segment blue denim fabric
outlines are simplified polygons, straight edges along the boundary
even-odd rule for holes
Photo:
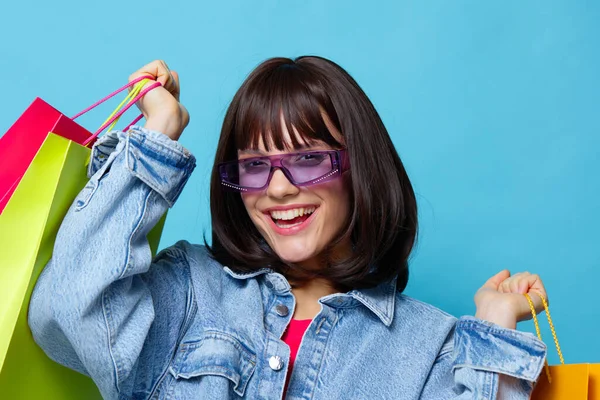
[[[39,279],[30,304],[29,321],[35,340],[53,360],[93,377],[105,399],[282,399],[290,352],[281,338],[296,305],[286,277],[267,268],[242,276],[212,260],[204,247],[181,241],[153,258],[145,236],[175,202],[195,166],[195,159],[179,144],[158,133],[135,127],[127,132],[114,132],[101,139],[94,148],[89,169],[90,181],[74,202],[59,231],[53,257]],[[502,328],[471,317],[455,318],[431,306],[396,292],[394,281],[372,289],[333,294],[320,299],[321,309],[305,333],[287,392],[287,399],[527,399],[543,365],[547,348],[531,334]],[[273,356],[281,357],[282,369],[271,368]],[[290,313],[276,313],[278,304],[288,306]]]

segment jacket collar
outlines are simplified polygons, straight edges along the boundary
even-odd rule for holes
[[[390,326],[393,321],[395,308],[396,290],[397,279],[395,278],[391,281],[382,283],[374,288],[352,290],[346,293],[338,293],[326,296],[320,299],[319,302],[335,307],[350,307],[355,300],[363,305],[377,316],[384,325]],[[268,268],[264,268],[259,270],[248,273],[239,273],[232,271],[228,266],[223,269],[232,277],[236,279],[243,280],[265,275],[265,285],[277,294],[285,294],[291,292],[291,287],[286,278],[282,275]]]
[[[348,294],[360,302],[375,314],[381,321],[385,325],[389,327],[392,324],[395,312],[396,288],[397,278],[393,278],[393,280],[388,282],[384,282],[373,288],[354,290],[349,292]]]

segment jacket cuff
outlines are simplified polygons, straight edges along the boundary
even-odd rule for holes
[[[137,126],[132,126],[127,132],[117,131],[112,131],[99,139],[94,145],[88,169],[88,176],[91,177],[101,169],[107,170],[114,160],[116,154],[123,150],[126,158],[126,165],[130,172],[159,194],[171,208],[176,201],[196,165],[196,158],[178,142],[173,140],[161,133],[153,131]]]
[[[453,369],[465,367],[473,369],[493,372],[507,375],[532,382],[536,381],[544,365],[547,350],[546,345],[532,334],[509,329],[472,317],[463,317],[458,320],[454,341],[455,357]]]

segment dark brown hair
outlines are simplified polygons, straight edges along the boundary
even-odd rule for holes
[[[383,123],[370,100],[352,77],[338,65],[322,57],[306,56],[294,60],[286,58],[272,58],[262,63],[249,75],[233,98],[225,116],[211,177],[212,246],[209,247],[214,259],[238,272],[248,272],[268,266],[293,279],[294,268],[283,263],[263,239],[248,215],[239,193],[224,191],[220,183],[217,164],[236,159],[238,149],[256,148],[261,138],[267,148],[287,149],[282,134],[281,115],[289,132],[295,127],[305,142],[322,141],[335,148],[343,146],[328,131],[322,116],[323,111],[343,136],[349,157],[352,212],[346,226],[328,250],[345,238],[351,238],[354,252],[349,259],[330,261],[317,275],[327,279],[337,286],[351,289],[373,287],[398,275],[398,290],[403,292],[408,280],[408,258],[415,242],[417,231],[417,207],[414,193],[407,174]],[[290,135],[296,148],[299,144],[295,135]]]

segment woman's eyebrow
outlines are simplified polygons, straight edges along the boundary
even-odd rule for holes
[[[288,152],[296,152],[309,151],[315,148],[324,147],[319,143],[302,143],[297,146],[288,150]],[[238,155],[248,155],[263,156],[267,153],[259,149],[255,149],[249,148],[250,149],[238,150]]]
[[[238,154],[242,154],[255,155],[261,156],[265,154],[265,153],[258,149],[246,149],[244,150],[238,150]]]

